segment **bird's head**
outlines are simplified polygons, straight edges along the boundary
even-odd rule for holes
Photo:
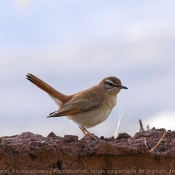
[[[127,87],[123,86],[120,80],[121,79],[115,78],[117,77],[109,76],[111,77],[107,77],[102,80],[101,80],[99,84],[101,88],[104,92],[109,93],[115,95],[117,95],[121,89],[128,89]]]

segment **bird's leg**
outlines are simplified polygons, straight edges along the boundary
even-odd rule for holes
[[[84,133],[85,137],[89,139],[90,138],[95,139],[93,140],[97,140],[97,138],[91,133],[84,128],[85,127],[79,126],[80,130]]]

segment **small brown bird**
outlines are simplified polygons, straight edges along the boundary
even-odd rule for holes
[[[66,95],[56,90],[52,87],[37,77],[29,73],[29,74],[26,75],[28,80],[30,81],[44,91],[58,104],[59,108],[57,111],[50,113],[48,117],[56,117],[65,116],[72,121],[77,124],[84,134],[86,136],[95,139],[95,137],[85,129],[87,128],[94,127],[102,122],[106,119],[107,119],[114,106],[116,105],[116,99],[117,95],[121,89],[128,89],[127,87],[123,86],[122,86],[121,82],[118,78],[114,77],[109,77],[105,78],[99,82],[100,83],[86,90],[77,93],[72,95]]]

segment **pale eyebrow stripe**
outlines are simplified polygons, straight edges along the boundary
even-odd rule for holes
[[[112,83],[113,85],[117,85],[116,84],[109,80],[105,80],[105,82],[110,83]]]

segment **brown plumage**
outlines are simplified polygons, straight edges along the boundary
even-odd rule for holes
[[[47,117],[56,117],[65,116],[77,124],[85,135],[89,134],[89,133],[86,129],[94,126],[104,121],[109,115],[111,111],[116,104],[116,99],[117,95],[121,89],[127,89],[127,87],[123,86],[122,86],[121,82],[118,78],[114,77],[109,77],[105,78],[99,82],[100,83],[90,88],[72,95],[66,95],[56,90],[52,87],[37,77],[31,74],[27,74],[27,79],[44,91],[49,94],[50,97],[54,99],[57,104],[58,104],[59,108],[57,111],[50,113],[51,114]]]
[[[52,87],[37,77],[32,74],[28,73],[26,76],[29,81],[30,81],[38,87],[47,93],[54,98],[58,99],[60,102],[65,103],[71,99],[72,97],[72,95],[68,96],[63,94],[60,92],[56,90]]]

